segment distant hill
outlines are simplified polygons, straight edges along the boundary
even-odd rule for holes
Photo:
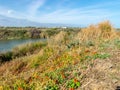
[[[53,23],[40,23],[31,21],[24,19],[18,19],[14,18],[1,15],[0,16],[0,26],[10,26],[15,27],[13,26],[18,27],[24,27],[29,26],[42,27],[65,27],[63,26],[72,27],[78,27],[74,25],[61,24]]]

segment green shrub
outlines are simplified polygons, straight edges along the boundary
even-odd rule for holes
[[[0,62],[3,62],[11,60],[12,58],[13,53],[11,52],[8,52],[0,54]]]

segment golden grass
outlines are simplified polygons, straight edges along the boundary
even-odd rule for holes
[[[65,40],[65,36],[68,34],[64,31],[59,31],[61,32],[53,36],[49,39],[48,40],[48,44],[50,45],[54,45],[63,44]]]
[[[105,40],[110,40],[115,38],[118,37],[116,33],[114,28],[113,27],[110,23],[109,21],[105,21],[103,22],[102,22],[96,25],[91,25],[88,27],[84,29],[81,29],[83,30],[79,32],[76,38],[81,42],[84,41],[82,42],[90,41],[94,41],[102,39]]]

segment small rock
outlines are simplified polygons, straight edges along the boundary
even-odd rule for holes
[[[110,65],[109,68],[113,68],[113,65]]]
[[[112,81],[113,83],[117,83],[119,81],[117,79],[113,79]]]

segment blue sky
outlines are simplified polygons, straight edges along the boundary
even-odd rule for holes
[[[115,27],[120,27],[120,19],[119,21],[120,13],[120,0],[0,0],[0,15],[9,16],[7,17],[12,17],[20,19],[25,19],[38,22],[45,23],[55,23],[70,24],[74,24],[87,25],[92,24],[105,20],[110,20]]]

